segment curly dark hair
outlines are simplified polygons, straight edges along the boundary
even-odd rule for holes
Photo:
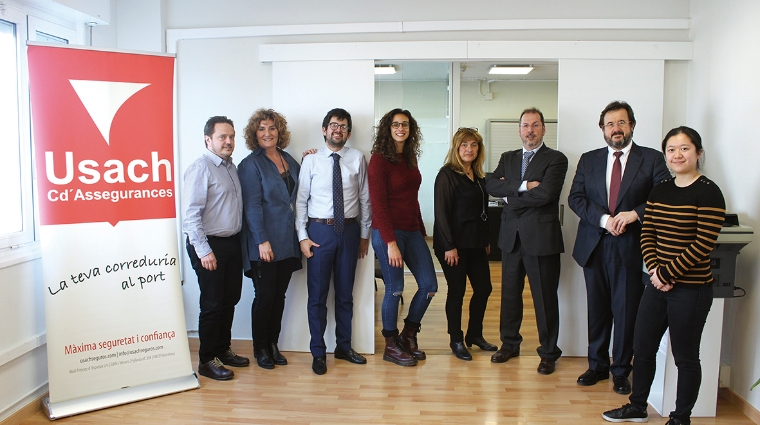
[[[394,163],[398,161],[397,156],[395,143],[391,135],[393,118],[397,114],[404,114],[409,120],[409,135],[404,144],[402,155],[410,168],[417,168],[418,160],[421,154],[420,144],[422,140],[422,135],[419,127],[416,121],[408,110],[404,110],[400,108],[396,108],[385,114],[375,128],[375,133],[373,137],[373,146],[371,152],[373,154],[380,154],[389,161]]]
[[[268,120],[272,120],[278,132],[278,140],[276,146],[282,149],[286,148],[289,144],[290,140],[290,133],[287,128],[287,122],[284,116],[271,109],[260,108],[250,117],[247,125],[244,131],[244,137],[246,141],[246,146],[249,150],[253,151],[257,149],[259,145],[256,135],[257,130],[262,121]]]

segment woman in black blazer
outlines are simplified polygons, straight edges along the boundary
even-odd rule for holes
[[[490,250],[488,239],[487,209],[488,197],[485,187],[483,166],[485,155],[482,136],[473,128],[460,128],[454,136],[445,163],[436,177],[434,193],[434,251],[441,264],[448,286],[446,312],[451,351],[460,359],[471,361],[472,357],[465,346],[475,345],[486,351],[496,351],[497,347],[483,339],[483,320],[488,300],[492,287],[487,256]],[[469,306],[469,319],[467,335],[463,333],[461,324],[462,308],[467,276],[474,291]]]

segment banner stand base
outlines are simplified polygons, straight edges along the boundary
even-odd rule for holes
[[[52,420],[120,405],[165,395],[199,388],[200,384],[195,373],[191,375],[133,387],[125,388],[119,390],[51,404],[49,397],[45,397],[42,401],[42,411]]]

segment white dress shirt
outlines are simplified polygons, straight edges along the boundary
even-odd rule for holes
[[[309,218],[329,219],[334,218],[332,177],[334,159],[330,156],[333,152],[325,146],[316,152],[303,158],[299,178],[299,185],[296,202],[296,227],[300,241],[308,238],[307,225]],[[371,226],[371,212],[367,174],[367,162],[364,156],[360,151],[344,146],[337,154],[341,156],[340,165],[344,197],[344,218],[356,218],[360,220],[360,234],[363,239],[368,239]]]

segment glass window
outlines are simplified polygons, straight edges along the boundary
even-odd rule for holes
[[[23,210],[19,127],[18,64],[16,29],[13,23],[0,20],[0,130],[0,179],[0,197],[3,203],[0,214],[0,248],[6,247],[1,241],[14,234],[24,230],[24,215]]]

